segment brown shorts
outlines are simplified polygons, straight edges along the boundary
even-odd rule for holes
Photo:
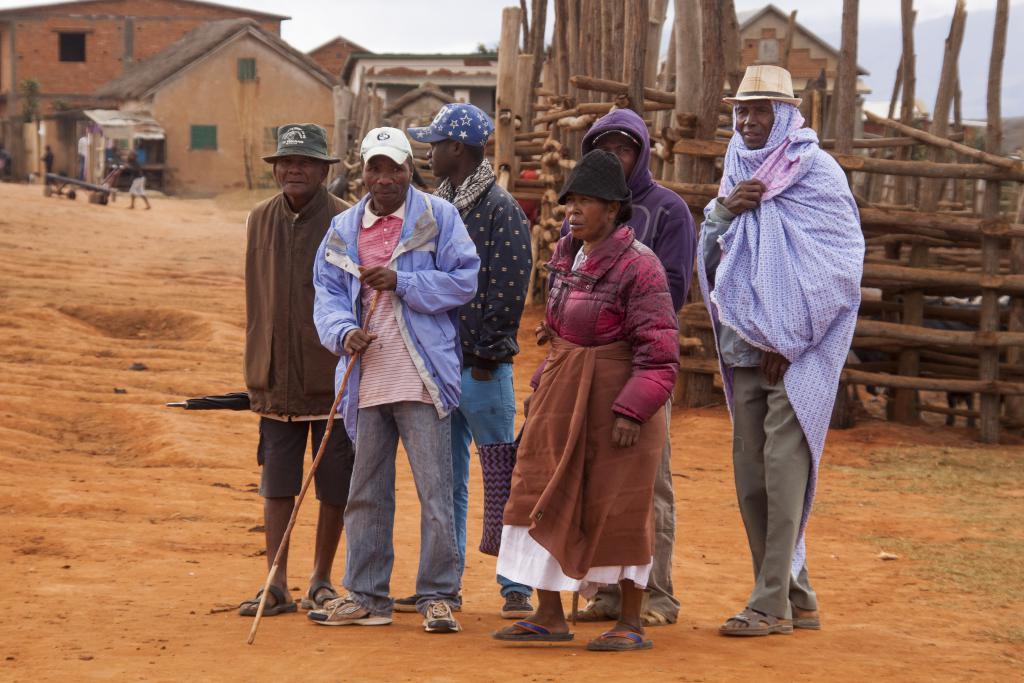
[[[307,442],[311,442],[311,459],[315,457],[326,428],[327,420],[287,422],[261,416],[259,424],[259,441],[256,458],[262,467],[259,495],[269,498],[295,497],[299,494],[303,477],[303,462],[307,447]],[[323,457],[314,477],[317,499],[328,504],[345,507],[347,500],[354,456],[353,448],[343,423],[339,418],[334,425]]]

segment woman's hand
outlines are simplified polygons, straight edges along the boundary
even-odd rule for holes
[[[773,385],[783,378],[785,373],[791,363],[783,355],[773,352],[766,352],[763,356],[761,364],[761,369],[763,376],[769,384]]]
[[[617,417],[613,427],[612,440],[615,445],[621,447],[631,447],[637,442],[640,431],[640,425],[624,417]]]
[[[536,341],[538,346],[542,346],[552,339],[555,335],[554,331],[542,320],[535,328]]]

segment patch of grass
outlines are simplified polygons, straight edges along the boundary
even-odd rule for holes
[[[947,596],[966,603],[1005,606],[1019,605],[1024,594],[1024,497],[1024,455],[1018,449],[919,447],[879,449],[869,454],[867,467],[842,466],[838,468],[855,478],[863,491],[888,492],[915,496],[913,507],[920,519],[908,518],[914,529],[933,530],[940,525],[957,533],[960,537],[948,542],[923,540],[915,534],[901,537],[877,536],[864,538],[881,549],[899,554],[902,559],[912,560],[915,573],[947,592]],[[1009,625],[1005,628],[980,635],[999,642],[1017,643],[1024,641],[1024,628]]]

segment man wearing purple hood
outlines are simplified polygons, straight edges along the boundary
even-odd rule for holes
[[[650,171],[651,150],[649,133],[643,119],[630,109],[618,109],[597,120],[582,141],[582,156],[594,149],[602,149],[616,155],[622,165],[632,197],[633,215],[629,222],[637,240],[652,250],[659,258],[666,272],[674,309],[678,312],[685,302],[692,277],[696,245],[695,226],[688,206],[679,195],[655,182]],[[655,552],[643,613],[644,625],[660,625],[677,622],[679,603],[673,594],[671,570],[675,533],[675,506],[671,470],[671,446],[667,437],[654,493],[655,535]],[[601,590],[580,614],[579,619],[586,621],[615,620],[619,618],[620,598],[617,584]],[[567,220],[560,231],[563,236],[570,232]]]

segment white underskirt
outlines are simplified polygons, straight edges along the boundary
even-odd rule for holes
[[[497,574],[518,583],[542,590],[571,592],[578,591],[586,598],[591,598],[601,586],[617,583],[622,580],[632,580],[637,588],[646,588],[653,561],[641,566],[609,566],[591,567],[581,581],[566,576],[553,556],[530,536],[528,527],[505,525],[502,531],[501,545],[497,563]]]

